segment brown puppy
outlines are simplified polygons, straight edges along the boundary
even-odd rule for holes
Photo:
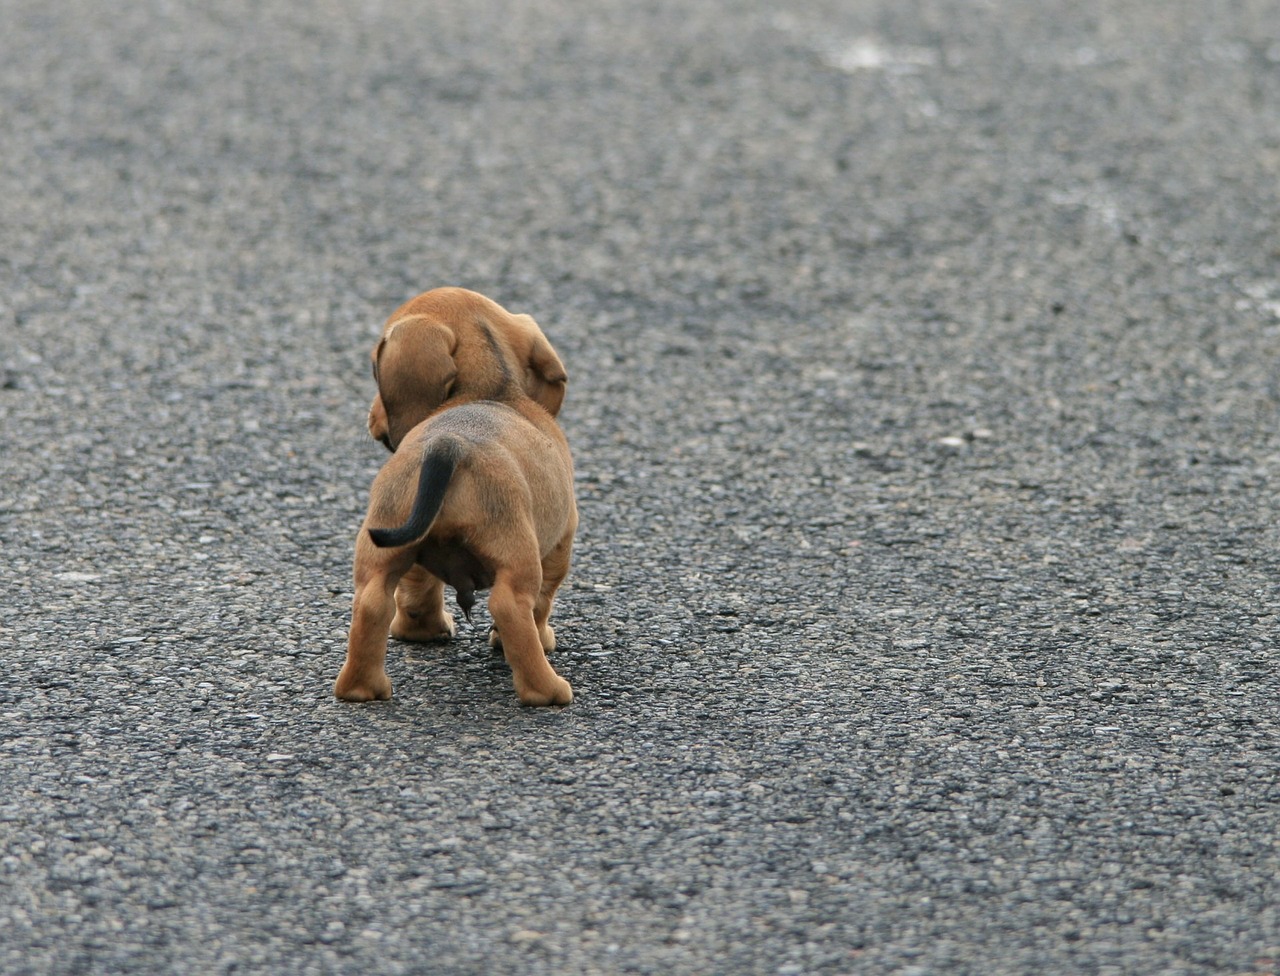
[[[409,431],[450,397],[463,398],[484,397],[516,378],[527,394],[555,417],[564,399],[567,376],[564,366],[532,317],[512,314],[480,294],[459,288],[436,288],[405,303],[390,316],[372,353],[373,373],[379,388],[370,408],[368,424],[371,435],[392,450]]]
[[[567,375],[562,362],[532,317],[513,314],[480,294],[460,288],[446,287],[428,291],[407,302],[390,315],[372,352],[373,373],[379,388],[370,407],[368,425],[371,436],[393,451],[406,433],[451,398],[456,402],[489,395],[517,378],[525,393],[556,416],[564,400]],[[444,610],[442,581],[416,564],[401,580],[396,595],[398,611],[390,630],[392,637],[410,642],[447,639],[455,634],[453,618]]]
[[[395,452],[373,483],[369,510],[356,542],[354,605],[347,657],[334,689],[337,697],[358,702],[391,697],[391,684],[385,672],[387,634],[413,640],[448,638],[455,629],[443,606],[443,584],[451,585],[468,615],[477,589],[490,589],[491,643],[505,652],[520,700],[528,705],[567,704],[573,699],[570,684],[555,673],[545,656],[556,644],[548,619],[557,588],[567,574],[577,521],[571,455],[553,415],[562,403],[566,378],[562,364],[531,318],[511,315],[481,295],[444,288],[419,297],[393,315],[373,356],[380,394],[371,410],[370,431]]]

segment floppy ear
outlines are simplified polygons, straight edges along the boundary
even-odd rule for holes
[[[526,385],[532,398],[546,409],[551,416],[557,416],[565,398],[567,382],[567,373],[560,359],[545,337],[540,336],[534,343],[526,373]]]
[[[524,368],[524,382],[525,392],[548,411],[553,417],[557,416],[565,397],[567,381],[567,372],[561,360],[533,318],[527,314],[513,316],[525,330],[530,341],[530,350]]]
[[[374,371],[379,393],[371,410],[370,432],[393,450],[410,430],[443,404],[451,392],[457,373],[454,357],[457,341],[452,331],[427,316],[411,316],[391,323],[374,352]],[[385,438],[374,431],[374,418],[380,402],[385,420]]]

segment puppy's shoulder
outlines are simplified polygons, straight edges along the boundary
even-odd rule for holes
[[[480,442],[499,439],[509,431],[525,422],[520,413],[506,404],[487,400],[466,403],[444,409],[429,418],[424,426],[426,435],[453,434],[471,442]]]

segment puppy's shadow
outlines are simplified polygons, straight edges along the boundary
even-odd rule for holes
[[[401,667],[409,670],[400,680],[406,683],[425,682],[431,685],[453,683],[481,687],[489,684],[489,679],[495,679],[498,686],[504,687],[511,679],[511,671],[501,649],[490,646],[488,636],[492,625],[486,614],[482,614],[477,606],[472,612],[472,622],[468,623],[460,611],[455,613],[457,632],[453,637],[437,641],[415,642],[389,639],[389,648],[399,652]]]

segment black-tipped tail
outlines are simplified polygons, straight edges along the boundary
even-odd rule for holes
[[[375,545],[381,548],[400,547],[416,541],[426,535],[441,507],[445,493],[456,467],[459,455],[459,447],[454,441],[442,441],[428,447],[420,474],[417,494],[409,520],[399,527],[391,529],[369,529],[368,534]]]

